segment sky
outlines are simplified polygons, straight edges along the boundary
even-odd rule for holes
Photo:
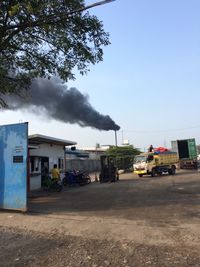
[[[84,76],[77,74],[75,80],[68,83],[68,88],[75,87],[84,94],[88,95],[90,104],[99,112],[104,115],[108,115],[121,127],[117,134],[118,145],[122,144],[124,140],[128,140],[133,145],[143,151],[151,144],[155,147],[160,146],[170,147],[171,140],[191,138],[196,138],[196,142],[200,145],[200,123],[199,116],[200,88],[200,18],[199,14],[200,0],[150,0],[116,0],[115,2],[90,9],[90,13],[95,15],[103,22],[105,31],[109,32],[111,44],[104,49],[104,60],[98,64],[90,66],[90,72]],[[79,125],[60,122],[43,116],[22,111],[3,111],[0,117],[0,125],[29,121],[29,134],[37,133],[68,140],[76,141],[79,148],[94,147],[97,143],[101,145],[115,145],[115,135],[113,131],[101,131],[87,127],[80,127]],[[87,0],[87,5],[95,2]]]

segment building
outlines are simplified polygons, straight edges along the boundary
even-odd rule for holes
[[[89,153],[85,151],[77,149],[75,148],[77,147],[72,147],[70,148],[66,148],[65,152],[66,156],[66,160],[77,159],[77,158],[81,159],[85,159],[89,158]]]
[[[99,147],[84,148],[81,150],[87,152],[89,154],[89,158],[92,159],[100,160],[100,156],[105,154],[105,153],[109,148],[111,146],[97,146]]]
[[[57,164],[59,169],[64,172],[66,168],[66,161],[65,150],[67,146],[72,146],[76,145],[76,142],[65,140],[60,139],[47,136],[38,134],[28,136],[29,160],[29,171],[28,184],[29,190],[32,190],[41,188],[42,182],[44,178],[48,175],[54,164]]]
[[[75,147],[67,148],[66,149],[66,167],[67,171],[74,170],[78,170],[90,172],[94,172],[98,171],[99,172],[101,167],[100,162],[100,156],[105,154],[105,151],[109,148],[107,147],[103,147],[103,148],[99,146],[99,147],[94,148],[76,149]]]

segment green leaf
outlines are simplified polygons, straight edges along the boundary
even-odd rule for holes
[[[11,6],[8,12],[9,14],[9,16],[14,16],[18,13],[20,6],[21,5],[17,4],[12,6]]]

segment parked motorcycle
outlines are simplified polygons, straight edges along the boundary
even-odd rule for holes
[[[91,183],[91,179],[88,173],[87,172],[75,171],[70,171],[65,173],[65,177],[63,178],[62,182],[64,186],[72,186],[81,185],[79,186],[85,185]]]

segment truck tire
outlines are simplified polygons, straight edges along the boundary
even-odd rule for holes
[[[139,177],[143,177],[143,174],[138,174]]]
[[[154,177],[156,176],[156,169],[154,167],[151,172],[151,176]]]
[[[168,170],[169,175],[175,175],[176,171],[176,167],[174,166],[172,166],[171,169]]]

